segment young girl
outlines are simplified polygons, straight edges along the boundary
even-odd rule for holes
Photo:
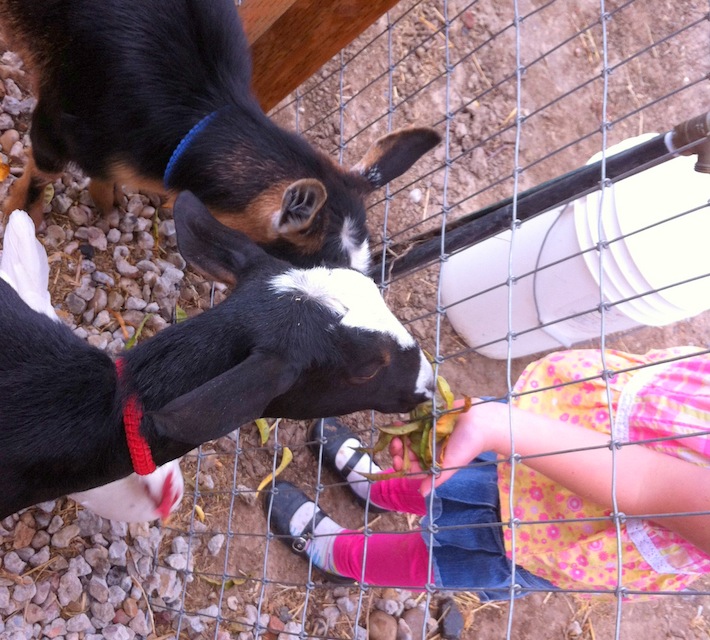
[[[623,590],[625,595],[684,589],[699,575],[710,571],[710,355],[694,348],[676,348],[639,356],[613,351],[575,350],[552,354],[528,366],[516,384],[511,404],[479,401],[459,418],[445,450],[439,477],[417,475],[368,483],[358,472],[379,471],[353,433],[335,419],[319,421],[312,428],[315,454],[344,477],[361,501],[369,497],[371,508],[424,515],[420,532],[364,534],[342,528],[293,485],[277,481],[270,509],[272,529],[329,575],[373,584],[412,588],[439,587],[477,591],[483,600],[508,598],[515,583],[514,596],[530,590],[566,589],[597,593]],[[390,449],[396,469],[402,468],[402,444],[396,439]],[[613,518],[613,495],[618,516]],[[518,461],[511,467],[512,452]]]

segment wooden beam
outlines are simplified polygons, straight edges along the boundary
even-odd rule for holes
[[[269,30],[272,26],[297,0],[245,0],[238,8],[239,14],[250,45],[259,39],[263,34]]]
[[[295,89],[389,9],[399,0],[246,0],[240,7],[240,15],[250,16],[250,28],[256,33],[261,32],[258,37],[248,36],[251,43],[254,67],[253,86],[256,95],[265,111],[269,110]],[[264,20],[258,21],[255,16],[262,14]]]

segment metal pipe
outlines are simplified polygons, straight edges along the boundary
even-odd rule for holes
[[[698,154],[699,158],[695,167],[697,171],[710,173],[710,112],[677,125],[673,130],[605,159],[605,173],[608,181],[615,182],[668,160],[679,154],[687,155]],[[517,201],[517,219],[523,221],[588,194],[600,188],[601,167],[602,161],[598,161],[536,186],[519,194]],[[444,253],[448,255],[482,241],[510,228],[512,220],[513,201],[511,197],[467,215],[446,224],[443,246]],[[387,274],[389,279],[428,265],[440,259],[442,249],[441,228],[390,247],[384,271],[381,264],[375,265],[376,273]]]
[[[679,153],[683,155],[690,155],[697,154],[698,160],[695,166],[695,170],[702,173],[710,173],[710,112],[708,112],[679,124],[670,133],[669,149],[674,150],[680,150]]]

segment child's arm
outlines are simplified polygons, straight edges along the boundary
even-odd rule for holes
[[[511,418],[516,453],[525,456],[590,447],[601,448],[525,459],[524,463],[582,497],[593,501],[606,508],[612,508],[612,455],[608,446],[609,436],[595,431],[558,421],[499,403],[491,402],[476,405],[459,417],[454,431],[449,440],[441,467],[446,469],[435,482],[439,484],[483,451],[494,451],[504,456],[511,456],[510,426]],[[616,493],[618,510],[628,515],[637,515],[694,512],[710,512],[710,470],[638,445],[628,445],[616,450]],[[676,532],[705,552],[710,554],[710,515],[664,517],[656,520],[664,526]],[[425,492],[431,488],[431,482],[428,478],[422,485]]]

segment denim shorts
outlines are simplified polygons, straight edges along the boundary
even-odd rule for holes
[[[434,578],[437,586],[449,589],[473,591],[484,601],[509,599],[512,580],[513,565],[506,555],[503,538],[497,477],[496,457],[494,453],[485,453],[473,461],[472,465],[462,469],[435,490],[431,513],[422,520],[422,533],[425,543],[432,544],[433,552]],[[523,595],[527,589],[549,591],[556,589],[548,581],[534,575],[516,564],[515,573],[515,584],[521,588],[515,590],[515,596]],[[427,531],[429,522],[434,522],[434,534]]]

